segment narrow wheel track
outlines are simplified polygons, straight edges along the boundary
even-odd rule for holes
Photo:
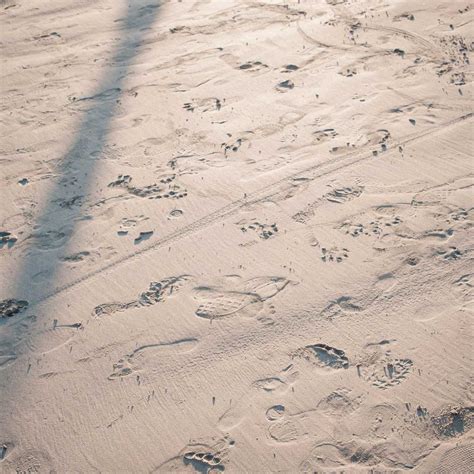
[[[245,198],[239,199],[179,229],[139,250],[128,254],[55,289],[30,303],[37,304],[50,299],[104,272],[153,250],[157,249],[193,234],[238,212],[243,207],[269,199],[292,186],[289,181],[299,178],[304,178],[310,181],[326,176],[362,162],[369,159],[374,159],[372,153],[364,149],[321,163],[316,164],[286,176],[250,194]],[[472,118],[474,113],[469,113],[435,126],[423,132],[407,136],[393,145],[393,148],[410,143],[454,125]]]

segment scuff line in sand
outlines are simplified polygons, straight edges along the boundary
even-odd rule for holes
[[[58,287],[53,291],[35,300],[31,304],[37,304],[50,299],[86,281],[103,272],[152,250],[156,249],[199,231],[226,217],[231,216],[245,206],[256,203],[280,193],[285,188],[279,188],[276,192],[274,188],[282,185],[290,180],[304,176],[307,180],[312,181],[317,178],[323,177],[374,157],[364,149],[322,163],[316,164],[282,178],[253,193],[249,193],[246,198],[239,199],[166,236],[151,244],[127,255],[64,285]],[[431,128],[418,134],[411,134],[393,145],[394,148],[417,140],[443,130],[448,127],[470,119],[474,116],[474,111]],[[307,174],[348,159],[352,159],[326,171],[311,176]]]

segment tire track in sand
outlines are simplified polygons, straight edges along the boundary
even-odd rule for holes
[[[217,222],[234,214],[247,205],[251,205],[273,197],[292,186],[290,181],[302,177],[309,181],[329,175],[369,159],[374,159],[372,154],[365,148],[321,163],[315,164],[304,169],[288,175],[248,195],[214,211],[191,223],[134,252],[128,254],[61,286],[31,302],[34,305],[50,299],[110,269],[153,250],[157,249],[193,234]],[[394,144],[393,148],[407,144],[445,129],[453,125],[471,119],[474,115],[474,111],[433,127],[420,133],[408,135]]]

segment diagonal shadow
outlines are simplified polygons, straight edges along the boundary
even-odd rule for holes
[[[55,170],[57,177],[50,187],[42,208],[35,222],[33,235],[28,240],[28,247],[9,286],[8,297],[28,301],[30,305],[27,312],[19,318],[1,317],[12,316],[25,309],[21,303],[15,307],[14,300],[0,301],[0,336],[0,370],[4,369],[21,354],[33,350],[37,342],[47,342],[53,336],[44,329],[44,325],[31,311],[45,293],[54,288],[61,266],[61,259],[69,245],[77,223],[85,218],[80,196],[84,197],[88,194],[114,118],[126,79],[142,46],[145,36],[156,20],[162,0],[123,0],[124,6],[128,4],[126,16],[120,22],[121,26],[113,31],[121,36],[91,97],[78,98],[85,111],[73,142]],[[29,357],[27,362],[13,371],[2,372],[0,388],[0,420],[2,439],[13,439],[21,433],[18,429],[18,397],[31,400],[31,390],[23,390],[31,365]],[[7,452],[8,446],[0,448],[0,463]],[[77,324],[63,326],[76,329]]]
[[[14,298],[25,300],[32,304],[53,288],[61,265],[61,257],[67,248],[77,222],[85,218],[81,204],[83,198],[88,194],[96,166],[100,159],[122,92],[122,87],[135,58],[139,52],[145,35],[156,20],[161,0],[133,1],[128,4],[127,16],[121,20],[122,26],[119,31],[121,37],[96,89],[92,96],[76,99],[87,107],[73,143],[62,159],[56,171],[58,177],[49,191],[44,207],[35,223],[35,230],[29,239],[29,245],[16,276],[13,280],[10,293]]]

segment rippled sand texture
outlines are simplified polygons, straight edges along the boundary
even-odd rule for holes
[[[346,0],[255,1],[251,0],[96,0],[4,0],[0,2],[1,31],[0,252],[0,472],[14,472],[311,472],[398,471],[465,473],[473,470],[472,329],[472,173],[473,131],[472,108],[473,12],[468,1]]]

